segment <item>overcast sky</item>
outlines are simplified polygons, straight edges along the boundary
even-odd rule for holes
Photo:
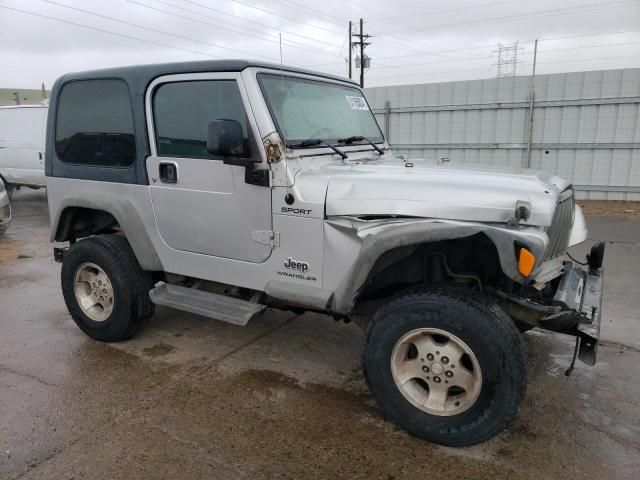
[[[365,33],[372,35],[366,52],[371,58],[371,68],[365,71],[365,86],[435,82],[496,77],[497,45],[519,42],[517,74],[530,74],[534,39],[540,39],[537,72],[544,73],[634,67],[640,67],[640,0],[447,0],[125,0],[0,0],[0,88],[39,88],[42,81],[49,88],[57,77],[66,72],[122,65],[215,58],[249,58],[279,62],[279,34],[282,34],[284,63],[346,75],[348,21],[364,20]]]

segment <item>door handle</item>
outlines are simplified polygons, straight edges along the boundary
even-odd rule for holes
[[[159,178],[162,183],[176,184],[178,179],[177,176],[177,165],[172,162],[161,162],[159,165]]]

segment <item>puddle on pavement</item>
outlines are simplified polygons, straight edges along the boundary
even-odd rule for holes
[[[166,355],[173,352],[177,350],[177,348],[171,345],[163,343],[155,344],[153,346],[144,348],[142,350],[143,354],[150,357],[158,357]]]

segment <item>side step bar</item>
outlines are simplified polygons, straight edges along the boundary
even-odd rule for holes
[[[239,299],[195,289],[164,283],[162,283],[150,291],[149,295],[153,303],[204,316],[239,326],[245,326],[253,318],[265,310],[268,306]]]

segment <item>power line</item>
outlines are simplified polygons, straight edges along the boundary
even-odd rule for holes
[[[274,12],[270,10],[253,5],[247,3],[240,0],[231,0],[232,2],[242,6],[248,8],[276,17],[280,19],[285,19],[300,23],[298,19],[279,13]],[[309,23],[301,23],[310,27],[334,34],[341,33],[336,29],[331,29],[323,27]]]
[[[329,18],[331,23],[335,24],[333,19],[341,21],[342,20],[332,16],[328,16],[320,11],[307,6],[303,6],[298,3],[287,0],[272,0],[283,5],[291,7],[289,4],[294,4],[293,8],[307,12],[308,12],[320,17],[324,16]],[[283,18],[298,22],[300,21],[295,18],[286,16],[278,12],[249,4],[241,0],[231,0],[231,1],[244,7],[253,9],[262,13],[282,19]],[[417,52],[421,51],[405,40],[397,39],[396,42],[377,41],[377,44],[384,46],[386,45],[392,48],[398,48],[409,49]],[[334,29],[330,29],[311,24],[306,23],[306,25],[335,34],[339,34],[340,32]],[[364,8],[352,2],[347,2],[359,8]],[[332,65],[333,62],[325,64],[326,65]],[[393,37],[386,35],[387,39]],[[372,11],[371,9],[367,9],[365,10]]]
[[[318,10],[311,8],[292,0],[271,0],[276,2],[299,10],[306,11],[313,13],[317,15],[328,19],[333,22],[335,22],[338,26],[344,19],[330,15]]]
[[[286,6],[292,6],[297,9],[306,12],[312,13],[318,16],[327,18],[332,22],[337,21],[341,22],[343,20],[334,16],[328,15],[321,11],[301,4],[292,0],[271,0]],[[381,42],[377,41],[377,44],[383,45],[388,45],[392,48],[401,48],[419,51],[410,42],[387,35],[384,36],[388,38],[395,38],[396,42]],[[245,3],[239,0],[231,0],[234,2],[277,17],[280,15],[272,11],[256,7]],[[369,8],[358,5],[353,2],[345,0],[348,3],[359,8],[375,13],[375,11]],[[339,33],[334,30],[330,30],[334,33]]]
[[[145,8],[187,20],[193,22],[215,27],[215,28],[230,31],[245,36],[249,36],[273,43],[279,44],[279,40],[273,39],[258,35],[249,31],[240,31],[199,19],[193,18],[150,5],[134,0],[125,0],[126,2],[138,5]],[[295,42],[288,41],[287,44],[293,48],[301,49],[323,54],[329,56],[335,57],[336,55],[328,52],[299,44]],[[215,18],[198,12],[193,12],[199,16],[209,18],[216,20]],[[255,55],[255,52],[247,52],[251,56]]]
[[[378,38],[376,42],[377,44],[381,44],[383,46],[387,44],[393,48],[398,48],[409,49],[415,51],[421,51],[415,47],[415,42],[410,42],[391,35],[383,35],[382,38],[389,38],[393,40],[392,42],[379,41],[379,35],[376,35]],[[370,7],[366,7],[356,3],[350,0],[342,0],[347,3],[358,8],[384,17],[389,18],[387,15],[379,11],[371,9]],[[433,46],[422,43],[422,45],[429,48],[433,48]],[[403,23],[401,24],[411,28],[414,26]],[[395,46],[393,45],[395,42]]]
[[[179,47],[172,45],[145,39],[111,31],[78,23],[71,21],[29,11],[3,5],[0,5],[1,8],[21,13],[70,25],[97,32],[120,37],[141,42],[191,53],[193,53],[211,58],[222,59],[223,57],[209,54],[205,52]]]
[[[486,61],[491,59],[491,56],[479,56],[467,59],[443,60],[430,62],[394,65],[384,64],[376,60],[376,69],[372,72],[374,79],[395,78],[406,76],[411,76],[422,75],[427,76],[448,73],[452,73],[478,71],[487,71],[491,68],[481,68],[461,69],[441,71],[416,71],[415,68],[417,67],[441,63],[453,63],[463,61]],[[555,52],[597,48],[602,47],[625,46],[636,45],[640,44],[640,42],[625,42],[613,44],[600,44],[575,47],[555,48],[542,51],[551,53]],[[537,62],[540,64],[569,63],[582,62],[586,62],[590,60],[588,57],[583,59],[550,61]],[[402,70],[403,74],[381,76],[376,74],[380,71],[389,69],[398,70]],[[637,58],[632,55],[630,56],[620,56],[596,58],[593,60],[602,60],[608,58]],[[405,69],[413,70],[413,73],[405,73]],[[559,37],[551,37],[546,40],[554,40]],[[573,37],[580,37],[585,35],[577,35]],[[495,46],[495,44],[487,46]],[[527,63],[522,65],[528,65]]]
[[[480,20],[429,25],[425,27],[418,27],[411,29],[407,29],[384,32],[384,31],[379,34],[422,32],[445,29],[457,29],[472,25],[483,25],[521,20],[521,19],[542,17],[580,12],[606,9],[631,3],[637,3],[637,0],[623,0],[621,1],[592,4],[578,7],[568,7],[556,9],[549,9],[536,11],[525,14],[511,15]]]
[[[417,13],[409,15],[396,16],[392,17],[387,17],[387,19],[394,20],[406,18],[414,18],[424,16],[431,16],[440,14],[445,13],[449,13],[465,11],[473,9],[482,8],[513,3],[521,3],[521,0],[507,0],[485,4],[474,5],[470,6],[453,8],[433,11],[427,12]],[[377,20],[369,23],[376,23],[382,20]]]
[[[492,58],[490,55],[484,55],[482,56],[476,56],[462,59],[444,60],[440,60],[429,62],[425,62],[405,64],[395,64],[397,65],[383,64],[377,61],[376,62],[376,71],[386,69],[394,69],[407,67],[411,68],[413,67],[431,65],[443,63],[449,63],[473,61],[488,60]],[[575,47],[555,48],[542,50],[538,49],[538,54],[545,53],[553,53],[562,51],[566,51],[604,47],[614,47],[636,45],[640,44],[640,41],[636,42],[627,42],[612,44],[600,44]],[[495,44],[489,46],[496,48]],[[520,41],[518,45],[523,44]],[[381,64],[381,68],[377,66]]]
[[[376,66],[375,74],[381,70],[393,69],[395,70],[408,68],[418,74],[424,74],[429,75],[433,72],[427,71],[415,71],[416,67],[431,65],[438,63],[452,63],[462,61],[486,61],[492,58],[489,56],[481,56],[468,59],[462,59],[447,61],[440,61],[395,65],[382,64],[376,61],[376,65],[383,65],[380,67]],[[592,45],[577,47],[570,47],[564,48],[548,49],[541,52],[555,52],[576,50],[583,49],[589,49],[601,47],[616,46],[627,46],[640,44],[640,42],[624,42],[626,43]],[[555,62],[537,62],[540,63],[562,63],[562,60]],[[576,61],[586,61],[589,59],[583,59],[581,60],[573,60]]]
[[[268,9],[262,8],[258,6],[247,3],[241,0],[231,0],[232,2],[247,8],[249,8],[277,18],[291,20],[299,24],[299,19]],[[415,47],[408,45],[408,42],[401,40],[404,44],[396,42],[396,44],[383,42],[376,42],[379,44],[384,46],[386,44],[393,48],[403,48],[418,51]],[[318,10],[305,6],[293,7],[311,13],[317,16],[324,16],[325,14]],[[307,23],[305,25],[334,34],[341,34],[341,32],[335,29],[326,28],[321,26]],[[286,6],[291,7],[287,5],[286,0],[272,0]],[[329,16],[331,24],[336,24],[333,19],[339,20],[335,17]],[[335,62],[330,62],[322,65],[333,65]]]
[[[63,4],[52,0],[39,0],[42,2],[54,5],[74,11],[119,23],[130,26],[176,38],[186,40],[216,48],[219,48],[244,54],[253,55],[253,52],[224,46],[214,43],[205,42],[189,37],[171,33],[161,30],[130,22],[116,18],[104,15],[68,5]],[[274,57],[272,60],[276,60]]]
[[[222,14],[223,15],[240,19],[246,22],[255,24],[270,29],[274,28],[270,25],[244,18],[241,16],[225,12],[224,11],[193,0],[182,0],[186,3],[192,4],[204,9]],[[284,29],[280,29],[281,32],[318,43],[320,43],[338,48],[340,45],[326,41],[300,34]],[[176,8],[181,8],[163,0],[153,0],[160,3]],[[240,27],[247,28],[242,26]]]
[[[491,48],[495,48],[495,43],[454,49],[448,49],[436,51],[424,51],[421,53],[415,53],[387,56],[377,56],[376,59],[379,60],[394,59],[427,55],[434,55],[438,53],[445,53],[478,50]],[[593,33],[588,33],[566,36],[549,37],[539,39],[539,42],[573,39],[596,36],[601,36],[618,35],[630,33],[639,33],[640,30],[626,30],[620,31]],[[437,63],[442,63],[480,59],[486,59],[485,55],[480,57],[468,57],[460,59],[446,60],[442,60],[431,62],[425,62],[416,65],[423,65]],[[598,45],[592,45],[581,47],[569,47],[572,49],[597,47],[610,45],[617,46],[623,44],[600,44]],[[312,67],[318,67],[335,64],[336,62],[308,65]],[[533,44],[534,40],[528,41],[519,41],[519,45]],[[548,51],[564,50],[564,49],[543,50]],[[409,66],[417,64],[414,63],[405,65]],[[381,65],[377,60],[376,65]]]
[[[489,71],[489,68],[474,68],[472,69],[462,69],[443,71],[428,71],[412,73],[404,73],[396,75],[378,76],[374,76],[374,80],[378,80],[411,76],[425,76],[452,73],[476,71]],[[536,65],[546,64],[569,63],[577,63],[602,60],[617,59],[640,58],[640,55],[625,55],[621,56],[612,56],[569,60],[547,61],[542,62],[537,60]],[[527,63],[526,65],[531,65]]]

